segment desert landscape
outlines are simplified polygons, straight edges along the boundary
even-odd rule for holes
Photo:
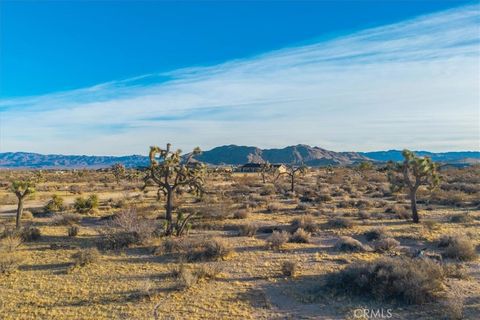
[[[362,162],[356,165],[329,167],[285,166],[281,168],[264,163],[256,172],[239,172],[241,167],[205,166],[197,162],[190,166],[184,156],[174,161],[175,153],[168,148],[153,150],[152,166],[141,169],[127,168],[120,164],[105,169],[61,170],[1,170],[0,298],[2,319],[343,319],[368,318],[368,311],[393,319],[475,319],[480,309],[480,266],[477,259],[480,240],[480,171],[478,166],[435,168],[439,181],[433,190],[422,184],[417,193],[419,224],[412,221],[411,204],[408,194],[400,190],[393,192],[392,163]],[[168,167],[172,178],[170,186],[190,175],[197,177],[198,186],[189,182],[173,191],[171,207],[173,215],[171,225],[165,218],[168,197],[157,184],[147,182],[152,172],[162,173]],[[15,215],[18,202],[12,181],[28,183],[32,193],[26,195],[19,228],[15,228]],[[191,190],[196,187],[201,188],[201,194]]]

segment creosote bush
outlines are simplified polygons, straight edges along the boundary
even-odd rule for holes
[[[20,234],[21,237],[23,241],[27,242],[36,241],[40,239],[41,237],[41,233],[40,229],[33,227],[27,227],[23,228]]]
[[[270,249],[277,250],[281,249],[285,243],[289,240],[289,236],[288,232],[283,231],[281,232],[277,231],[273,231],[273,232],[266,240],[267,244]]]
[[[379,300],[383,300],[407,303],[408,304],[422,304],[436,300],[443,290],[443,283],[445,279],[444,273],[442,267],[434,261],[427,259],[413,259],[405,258],[385,258],[380,260],[367,262],[357,262],[350,265],[344,269],[338,272],[330,274],[327,278],[327,286],[339,293],[363,296],[367,295]]]
[[[78,223],[81,221],[82,217],[81,215],[74,213],[65,213],[63,214],[58,214],[54,215],[51,221],[52,226],[53,225],[73,225]]]
[[[61,197],[57,195],[53,195],[52,197],[47,203],[44,208],[44,211],[49,212],[56,212],[63,211],[64,209],[64,199]]]
[[[79,197],[75,199],[74,206],[75,210],[79,213],[88,213],[92,210],[98,208],[99,202],[98,196],[96,194],[92,194],[87,198]]]

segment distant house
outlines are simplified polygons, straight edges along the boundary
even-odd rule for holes
[[[262,163],[248,163],[238,167],[237,171],[240,172],[248,173],[253,172],[260,172],[262,169]],[[287,169],[285,165],[281,164],[272,164],[273,167],[277,170],[282,173],[286,172]]]

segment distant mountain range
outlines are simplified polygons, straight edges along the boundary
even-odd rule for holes
[[[306,145],[289,146],[282,149],[261,149],[256,147],[229,145],[214,148],[199,155],[195,159],[213,165],[239,165],[249,162],[291,163],[298,164],[303,163],[309,166],[344,165],[353,165],[364,161],[385,162],[390,160],[395,161],[402,161],[401,151],[395,150],[362,153],[354,152],[336,152]],[[8,168],[12,169],[27,168],[45,169],[50,168],[102,168],[109,167],[116,163],[121,163],[128,167],[140,167],[148,165],[148,157],[139,155],[121,156],[111,156],[44,155],[35,153],[17,152],[0,153],[0,168]],[[434,161],[439,162],[458,165],[466,165],[480,163],[480,152],[473,151],[457,152],[435,153],[424,151],[417,151],[418,155],[431,157]]]

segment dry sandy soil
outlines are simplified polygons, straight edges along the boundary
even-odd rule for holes
[[[26,214],[23,225],[38,228],[42,236],[36,241],[24,241],[14,252],[20,259],[17,270],[0,276],[0,319],[156,319],[160,319],[358,319],[357,309],[391,310],[392,319],[439,319],[447,317],[448,301],[461,302],[464,319],[477,319],[480,312],[480,268],[477,260],[459,262],[452,259],[443,259],[443,264],[459,265],[463,274],[461,278],[447,277],[443,285],[444,290],[436,301],[421,305],[410,305],[395,301],[383,301],[369,297],[337,294],[324,289],[325,276],[360,261],[372,261],[385,256],[407,256],[424,247],[430,254],[443,253],[437,244],[440,236],[460,234],[468,237],[477,247],[480,243],[479,168],[452,170],[443,173],[443,184],[433,197],[426,189],[419,195],[421,223],[417,224],[400,217],[409,211],[401,206],[408,203],[403,195],[390,194],[384,172],[374,171],[368,172],[339,168],[330,173],[322,169],[311,171],[297,183],[295,194],[288,192],[288,181],[281,182],[276,190],[271,183],[263,184],[257,173],[207,177],[207,199],[198,203],[190,196],[184,196],[178,206],[199,211],[189,232],[176,240],[180,242],[203,237],[223,239],[233,250],[216,261],[183,261],[180,254],[159,251],[167,240],[163,237],[150,237],[142,242],[118,250],[100,250],[100,259],[82,267],[73,265],[72,255],[82,249],[95,248],[109,225],[109,220],[101,218],[135,207],[138,215],[154,224],[162,223],[156,217],[163,214],[163,202],[155,199],[155,189],[143,193],[140,181],[123,181],[117,185],[110,172],[89,171],[60,173],[44,172],[35,194],[26,201],[26,210],[34,214]],[[342,252],[336,245],[340,236],[352,236],[366,246],[373,247],[363,234],[375,227],[384,227],[391,236],[400,242],[400,246],[384,253],[368,249],[363,252]],[[291,230],[292,219],[309,216],[315,228],[308,243],[287,243],[277,250],[268,249],[266,240],[273,230]],[[55,224],[57,216],[73,213],[72,203],[77,196],[86,197],[94,192],[99,196],[100,207],[80,216],[78,223],[79,235],[70,238],[67,233],[69,226]],[[27,172],[9,172],[1,171],[0,222],[6,228],[14,224],[15,197],[8,190],[10,180],[31,174]],[[218,271],[213,279],[202,279],[187,288],[181,288],[172,273],[181,264],[192,271],[207,266]],[[56,213],[46,212],[43,207],[54,193],[64,198],[65,210]],[[294,276],[284,276],[281,265],[286,261],[295,262],[299,271]],[[239,236],[238,226],[254,224],[259,228],[254,236]],[[347,219],[354,225],[344,228],[334,227],[327,222],[340,217]],[[232,215],[240,210],[248,211],[248,217],[236,220]],[[466,214],[468,219],[455,223],[451,216]]]

